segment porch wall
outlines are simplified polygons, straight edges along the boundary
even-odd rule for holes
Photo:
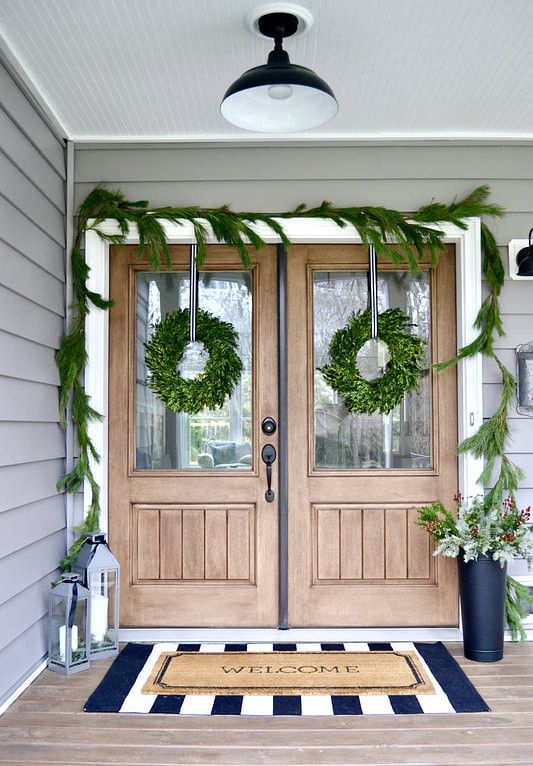
[[[75,157],[76,205],[97,183],[105,182],[112,188],[120,188],[129,199],[148,199],[151,205],[190,205],[216,206],[227,202],[236,210],[280,211],[290,209],[302,201],[311,207],[327,198],[339,205],[375,204],[410,211],[436,197],[447,202],[465,195],[478,185],[488,183],[492,190],[492,198],[507,210],[505,218],[492,224],[507,272],[507,244],[510,239],[526,237],[533,222],[532,205],[533,147],[525,145],[448,145],[294,146],[143,145],[78,145]],[[502,359],[514,371],[514,349],[520,343],[533,340],[533,283],[506,280],[501,301],[506,336],[495,343]],[[509,445],[509,455],[527,472],[518,494],[519,503],[533,503],[533,420],[516,415],[513,409],[511,424],[513,438]],[[500,391],[497,371],[487,364],[484,370],[484,410],[487,417],[495,409]],[[525,563],[513,562],[514,571],[526,571]]]
[[[65,453],[64,436],[58,424],[57,386],[58,378],[54,358],[64,327],[64,282],[65,166],[64,149],[4,68],[0,65],[0,443],[0,705],[43,659],[46,653],[46,624],[49,585],[56,573],[57,564],[65,549],[65,510],[63,497],[55,492],[56,481],[63,471]]]

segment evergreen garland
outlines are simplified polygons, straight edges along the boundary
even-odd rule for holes
[[[150,374],[146,383],[173,412],[183,411],[194,415],[206,407],[213,409],[222,407],[227,396],[231,394],[241,375],[243,363],[236,352],[238,337],[234,327],[205,311],[197,310],[196,340],[203,343],[209,355],[204,371],[192,379],[184,379],[176,370],[189,340],[189,310],[186,309],[168,313],[155,327],[154,333],[145,345],[146,352],[145,357]]]
[[[351,412],[367,413],[380,412],[387,414],[402,401],[407,392],[417,387],[424,351],[424,340],[408,331],[412,324],[406,315],[398,308],[392,308],[379,314],[378,329],[378,338],[387,344],[390,357],[383,375],[373,380],[367,380],[361,376],[357,363],[358,352],[371,337],[371,313],[370,309],[351,315],[346,326],[338,330],[333,337],[329,349],[332,362],[320,369],[324,378],[344,399],[346,405]]]
[[[58,490],[78,491],[86,479],[92,491],[89,513],[77,530],[80,535],[61,563],[64,569],[70,566],[87,534],[99,527],[99,488],[92,472],[89,457],[100,459],[88,435],[88,423],[102,417],[91,406],[81,384],[81,377],[87,362],[85,347],[85,319],[92,305],[107,310],[112,304],[87,288],[88,269],[81,252],[82,235],[88,230],[94,230],[103,239],[113,244],[123,244],[131,224],[136,226],[139,234],[138,256],[148,255],[151,269],[170,267],[170,255],[162,222],[180,225],[186,220],[192,224],[198,246],[197,266],[205,259],[209,227],[218,240],[236,248],[246,269],[250,264],[250,249],[259,250],[265,243],[251,225],[264,222],[288,248],[290,243],[278,219],[288,219],[293,217],[330,219],[341,227],[353,224],[365,245],[374,245],[376,252],[398,264],[406,262],[416,275],[426,251],[430,253],[432,267],[437,265],[439,254],[445,251],[444,234],[437,226],[445,221],[466,230],[470,217],[499,217],[504,214],[502,208],[487,201],[491,190],[484,184],[463,199],[449,204],[432,202],[410,215],[381,207],[336,207],[326,200],[313,209],[301,204],[292,211],[281,213],[234,212],[227,205],[218,208],[182,207],[149,208],[147,201],[127,201],[121,192],[97,186],[80,205],[76,235],[71,255],[75,298],[70,328],[56,356],[60,379],[60,416],[63,426],[67,422],[68,406],[79,448],[79,456],[73,469],[58,482]],[[478,313],[475,324],[479,335],[452,359],[436,368],[443,369],[479,352],[495,361],[502,374],[502,395],[496,412],[476,433],[462,442],[459,452],[469,451],[485,460],[491,468],[500,460],[500,471],[491,493],[494,504],[503,499],[504,491],[513,494],[523,473],[505,454],[505,444],[508,434],[508,411],[515,388],[515,379],[496,356],[493,346],[494,335],[504,335],[498,300],[504,280],[504,269],[494,237],[487,225],[481,222],[483,272],[489,292]],[[106,218],[116,220],[120,233],[113,236],[100,231],[98,227]],[[520,584],[510,577],[510,586],[517,595]],[[486,481],[488,473],[486,468],[479,480]],[[519,604],[514,615],[521,612]]]

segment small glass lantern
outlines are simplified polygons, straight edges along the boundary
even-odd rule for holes
[[[66,675],[70,675],[89,668],[90,662],[89,655],[88,632],[90,616],[89,591],[82,585],[80,575],[72,573],[66,573],[61,576],[61,580],[51,588],[49,606],[49,648],[48,665],[49,669]]]
[[[91,610],[90,633],[90,660],[100,659],[118,654],[119,598],[119,582],[120,568],[118,562],[109,549],[106,535],[99,532],[88,534],[72,566],[74,572],[79,573],[90,594]]]

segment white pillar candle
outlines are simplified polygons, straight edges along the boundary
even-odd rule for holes
[[[64,625],[59,627],[59,631],[60,659],[65,662],[67,627]],[[77,625],[73,625],[71,629],[71,652],[72,652],[78,649],[78,629]]]
[[[95,642],[102,642],[104,639],[108,629],[108,597],[92,592],[91,595],[91,617],[90,621],[91,625],[91,635]]]

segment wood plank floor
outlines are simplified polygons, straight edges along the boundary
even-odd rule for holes
[[[464,660],[460,643],[448,647],[492,709],[491,713],[446,715],[278,718],[186,717],[163,715],[87,714],[82,711],[84,702],[105,673],[110,661],[98,662],[88,671],[69,678],[45,671],[0,719],[0,764],[41,764],[92,766],[108,764],[155,766],[175,764],[275,764],[286,766],[293,764],[366,764],[370,765],[443,764],[464,766],[533,764],[533,642],[525,646],[506,645],[504,661],[492,664],[475,663]]]

